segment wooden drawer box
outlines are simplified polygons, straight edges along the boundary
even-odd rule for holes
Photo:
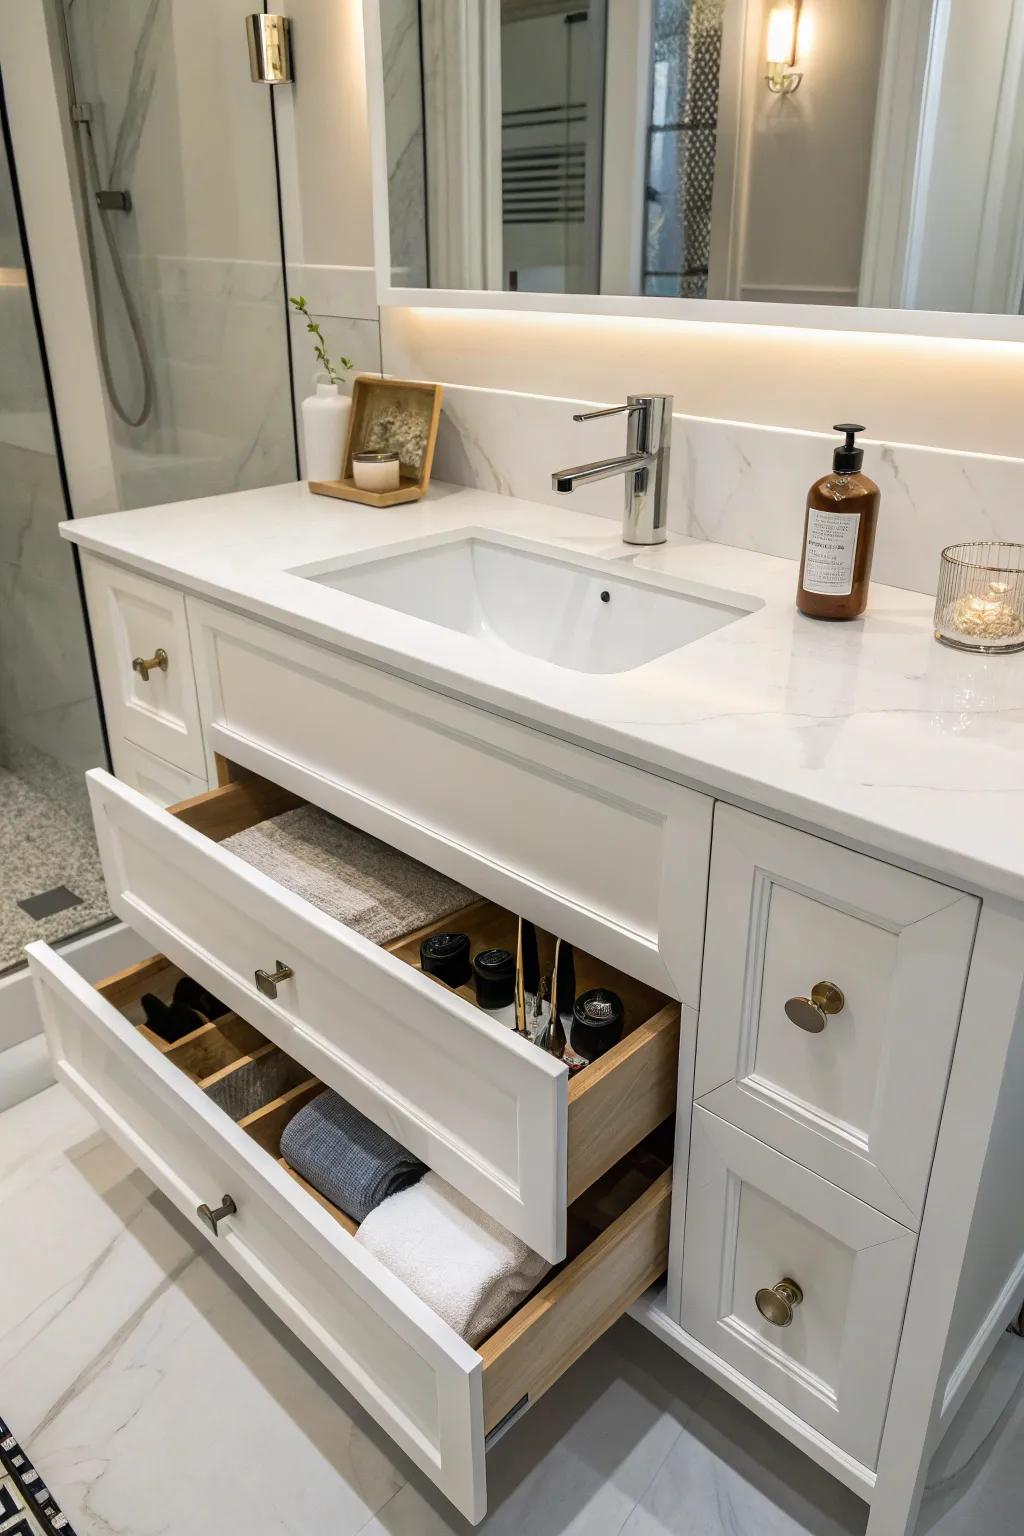
[[[719,803],[715,816],[694,1095],[706,1107],[904,1224],[916,1227],[920,1219],[967,976],[979,904],[974,897],[758,816]],[[837,987],[842,1007],[830,1014],[800,1002],[822,981]]]
[[[230,612],[189,598],[188,609],[207,748],[267,777],[659,990],[695,1007],[699,986],[712,801],[707,797]]]
[[[491,1214],[553,1262],[565,1254],[567,1204],[673,1111],[675,1105],[680,1008],[653,989],[577,951],[578,986],[609,985],[622,995],[631,1028],[616,1047],[569,1082],[566,1066],[491,1018],[469,999],[422,974],[416,965],[420,937],[381,949],[219,846],[219,840],[296,804],[294,796],[260,779],[241,780],[166,811],[97,769],[88,776],[97,836],[112,908],[122,919]],[[506,910],[482,903],[436,926],[469,930],[475,949],[497,941],[514,947],[514,918]],[[280,961],[294,972],[271,1000],[257,987],[256,970],[274,971]]]
[[[480,1521],[486,1509],[485,1436],[547,1389],[665,1268],[671,1173],[655,1154],[644,1154],[605,1182],[572,1224],[581,1244],[569,1262],[477,1350],[468,1345],[351,1236],[355,1226],[280,1162],[278,1142],[288,1119],[321,1085],[293,1072],[292,1086],[235,1121],[204,1091],[266,1050],[254,1028],[235,1019],[213,1024],[169,1048],[127,1020],[143,991],[159,989],[161,956],[93,988],[44,944],[29,946],[30,963],[57,1077],[87,1105],[100,1123],[202,1233],[211,1236],[198,1207],[218,1207],[229,1194],[237,1210],[217,1223],[217,1248],[250,1285],[471,1521]]]
[[[864,1467],[874,1468],[896,1358],[915,1247],[915,1234],[698,1106],[694,1109],[682,1255],[682,1326],[704,1345]],[[785,1298],[763,1296],[785,1281],[795,1282],[803,1297],[785,1324]],[[775,1320],[764,1317],[755,1298],[759,1296]]]

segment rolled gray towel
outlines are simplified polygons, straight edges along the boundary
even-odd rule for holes
[[[316,1189],[358,1223],[363,1221],[384,1199],[416,1183],[427,1171],[425,1164],[331,1089],[326,1090],[303,1107],[286,1126],[279,1143],[282,1157]]]

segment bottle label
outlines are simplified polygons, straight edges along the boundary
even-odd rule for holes
[[[849,595],[852,591],[854,566],[861,514],[856,512],[833,512],[810,508],[808,514],[804,570],[802,584],[804,590],[810,593],[839,596]]]

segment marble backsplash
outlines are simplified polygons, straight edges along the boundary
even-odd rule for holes
[[[789,558],[799,558],[807,487],[829,469],[836,434],[781,429],[675,414],[673,422],[668,526],[680,534]],[[873,573],[876,580],[915,591],[934,593],[941,547],[958,540],[999,538],[1024,541],[1024,460],[894,443],[865,436],[865,472],[879,484],[882,497]],[[572,422],[573,411],[616,402],[574,400],[448,385],[433,472],[440,479],[551,504],[564,501],[551,487],[552,470],[624,452],[624,418],[613,417],[582,424]],[[578,509],[617,520],[622,515],[623,483],[616,478],[574,492]]]

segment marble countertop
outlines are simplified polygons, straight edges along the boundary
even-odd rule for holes
[[[930,597],[874,584],[865,618],[844,624],[815,623],[794,610],[795,564],[734,547],[675,538],[657,549],[633,551],[620,542],[618,523],[592,515],[438,483],[420,504],[377,511],[316,496],[297,483],[64,523],[61,532],[79,546],[231,607],[267,619],[431,686],[731,800],[765,808],[966,885],[1024,900],[1024,655],[986,658],[952,650],[933,641]],[[736,592],[762,605],[734,623],[628,673],[580,675],[304,580],[294,569],[460,528],[501,531],[642,571]]]

